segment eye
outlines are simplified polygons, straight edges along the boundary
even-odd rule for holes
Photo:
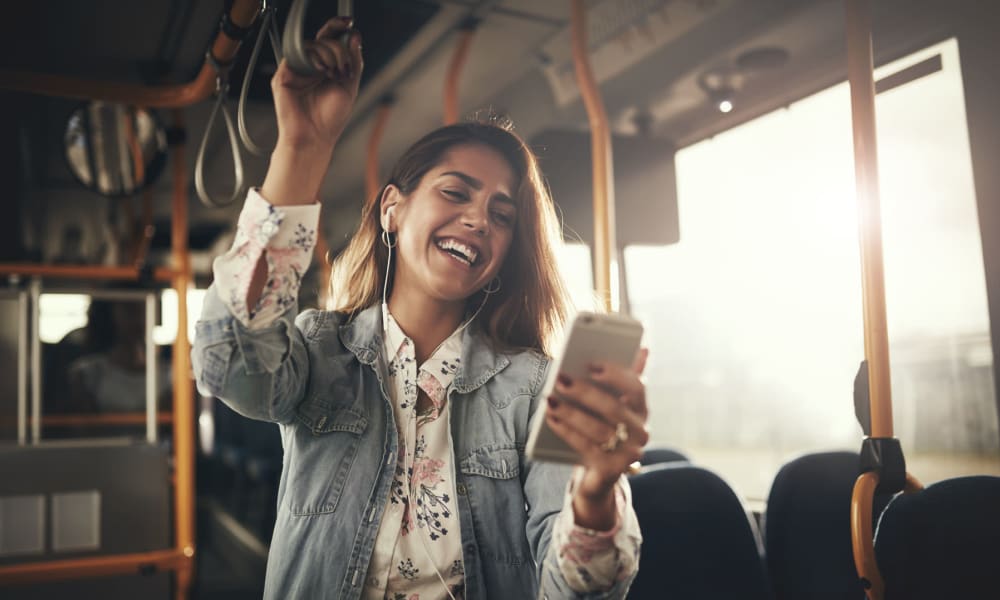
[[[500,223],[506,226],[510,226],[514,221],[514,216],[505,212],[501,211],[493,211],[493,215],[496,220]]]
[[[452,200],[457,201],[463,201],[469,199],[466,193],[462,191],[458,190],[445,189],[441,191],[445,196]]]

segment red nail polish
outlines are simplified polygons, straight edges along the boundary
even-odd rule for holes
[[[552,397],[549,397],[547,401],[550,408],[555,409],[559,408],[559,402],[556,398]]]
[[[565,386],[569,386],[573,383],[570,377],[564,374],[560,374],[558,377],[558,381],[561,385]]]

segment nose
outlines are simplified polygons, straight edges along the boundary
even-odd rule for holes
[[[462,225],[466,228],[474,231],[477,235],[484,236],[489,233],[489,222],[486,208],[470,203],[466,210],[462,213],[461,218]]]

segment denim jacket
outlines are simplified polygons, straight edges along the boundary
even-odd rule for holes
[[[296,318],[297,306],[292,306],[271,326],[251,331],[232,316],[212,286],[207,294],[192,353],[194,370],[200,393],[217,396],[246,417],[279,423],[284,452],[276,522],[268,559],[265,598],[282,599],[359,598],[391,485],[399,440],[389,399],[379,306],[375,305],[350,318],[343,313],[307,310]],[[570,469],[566,466],[527,460],[524,453],[531,416],[537,407],[549,360],[537,351],[499,352],[472,326],[464,329],[462,364],[448,393],[467,600],[491,598],[623,598],[633,577],[628,577],[603,594],[580,594],[570,589],[556,564],[555,549],[550,547],[552,525],[563,504]]]

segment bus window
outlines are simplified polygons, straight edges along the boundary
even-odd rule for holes
[[[177,327],[177,292],[172,289],[166,289],[161,292],[161,323],[153,327],[153,337],[156,344],[161,345],[173,344],[176,337]],[[207,289],[189,289],[187,293],[188,337],[193,344],[195,332],[195,325],[201,313],[202,305]]]
[[[599,304],[595,302],[591,250],[586,244],[568,242],[557,248],[556,258],[559,270],[563,277],[567,287],[575,310],[593,310]]]
[[[648,371],[652,441],[684,449],[694,460],[720,471],[750,498],[764,499],[776,470],[795,452],[860,447],[862,435],[853,415],[852,382],[863,354],[860,275],[854,187],[849,89],[845,82],[676,153],[681,241],[674,246],[626,248],[626,272],[656,275],[628,278],[632,311],[646,322],[652,351]],[[970,473],[1000,473],[998,430],[983,261],[972,174],[957,41],[951,39],[876,70],[876,80],[938,55],[942,69],[877,95],[885,264],[895,429],[906,450],[909,466],[925,483]]]

